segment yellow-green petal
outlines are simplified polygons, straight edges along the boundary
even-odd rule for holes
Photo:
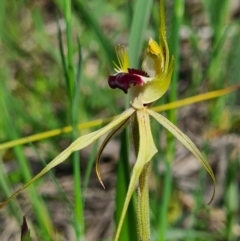
[[[210,201],[209,204],[211,203],[214,197],[215,193],[215,182],[216,184],[215,176],[209,164],[205,159],[199,150],[194,143],[190,140],[188,136],[187,136],[178,128],[171,122],[166,118],[158,113],[155,112],[149,109],[148,108],[148,113],[162,125],[176,137],[188,150],[192,152],[192,153],[200,162],[207,171],[211,177],[213,181],[214,187],[213,193]]]

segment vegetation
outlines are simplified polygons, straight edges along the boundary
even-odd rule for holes
[[[110,89],[107,82],[108,76],[113,73],[115,57],[114,48],[118,43],[124,44],[129,50],[131,66],[139,68],[144,56],[149,37],[158,38],[159,24],[159,1],[118,1],[42,0],[36,1],[10,0],[1,0],[0,5],[0,144],[0,198],[1,202],[28,181],[79,136],[90,132],[110,121],[109,117],[119,114],[128,106],[129,100],[121,91]],[[239,87],[240,37],[239,17],[240,7],[235,0],[208,0],[190,1],[176,0],[171,2],[165,1],[166,22],[170,54],[175,56],[175,66],[171,85],[166,95],[155,103],[155,111],[165,111],[165,115],[195,142],[209,162],[216,176],[216,194],[211,205],[206,205],[211,198],[213,186],[210,178],[193,157],[168,133],[152,121],[153,133],[158,152],[151,163],[149,177],[151,234],[152,240],[183,240],[206,241],[235,240],[240,237],[239,214],[239,164],[240,128],[239,91],[234,91]],[[97,155],[97,143],[80,154],[76,152],[68,160],[57,167],[29,187],[0,211],[0,240],[45,240],[101,240],[112,240],[115,232],[114,220],[118,224],[131,174],[129,166],[132,152],[127,130],[115,138],[114,144],[103,156],[103,161],[100,167],[106,191],[97,180],[94,168],[94,162]],[[127,213],[119,241],[137,240],[137,230],[135,217],[136,201],[134,196]],[[211,94],[189,99],[184,103],[176,101],[207,92]]]

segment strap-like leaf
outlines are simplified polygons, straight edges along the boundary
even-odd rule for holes
[[[207,171],[211,177],[213,181],[214,185],[214,188],[212,196],[210,201],[209,204],[211,203],[214,197],[215,193],[215,182],[216,184],[215,176],[210,166],[201,153],[194,143],[190,140],[188,136],[187,136],[178,128],[171,122],[168,119],[161,115],[151,110],[148,110],[148,113],[162,125],[176,137],[188,150],[192,152],[194,156],[198,159]]]

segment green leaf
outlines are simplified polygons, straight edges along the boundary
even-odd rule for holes
[[[153,0],[144,1],[140,0],[138,0],[135,5],[133,18],[132,21],[129,40],[129,50],[130,62],[132,67],[137,68],[139,63],[140,55],[142,49],[144,37],[144,32],[145,30],[150,17],[152,7],[153,3]]]

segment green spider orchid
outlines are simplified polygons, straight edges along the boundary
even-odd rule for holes
[[[151,132],[150,117],[152,117],[156,120],[175,136],[186,148],[190,150],[206,169],[210,175],[214,183],[214,189],[212,198],[210,202],[212,201],[215,191],[215,179],[213,171],[198,149],[192,141],[165,117],[155,112],[149,108],[151,104],[165,94],[169,87],[173,70],[173,57],[170,58],[166,37],[165,20],[163,1],[160,1],[160,44],[150,38],[147,48],[146,56],[142,64],[142,70],[130,68],[128,55],[123,46],[119,45],[115,48],[119,64],[115,64],[115,74],[109,76],[108,83],[111,88],[118,88],[130,94],[130,100],[131,107],[125,111],[104,127],[101,129],[80,137],[54,159],[39,173],[31,180],[16,192],[2,204],[0,204],[0,208],[4,207],[9,201],[35,181],[50,170],[64,161],[74,152],[83,149],[105,134],[107,135],[100,148],[97,159],[96,170],[98,177],[102,185],[103,185],[98,168],[101,154],[104,148],[114,134],[125,127],[131,122],[136,127],[137,131],[138,140],[136,141],[137,159],[133,169],[120,221],[115,236],[115,241],[118,240],[125,215],[131,198],[137,184],[139,184],[140,193],[146,190],[142,181],[146,179],[147,174],[146,169],[150,161],[157,151]],[[143,197],[143,201],[139,201],[139,238],[144,241],[149,239],[150,235],[147,218],[143,211],[146,200]]]

